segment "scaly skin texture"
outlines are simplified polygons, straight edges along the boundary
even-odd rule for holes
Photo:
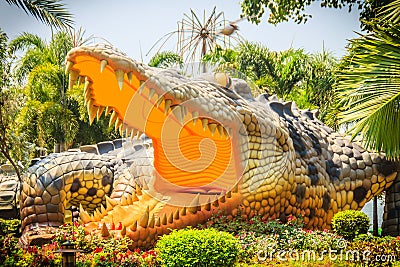
[[[152,68],[131,59],[109,46],[75,47],[67,56],[67,69],[70,73],[70,83],[74,84],[80,75],[85,82],[85,98],[91,120],[105,112],[110,114],[110,122],[124,134],[135,136],[139,132],[144,132],[152,141],[152,147],[135,151],[97,155],[77,152],[53,155],[29,169],[24,181],[21,206],[24,232],[20,242],[26,244],[46,239],[43,229],[47,226],[59,226],[63,221],[65,208],[71,205],[81,205],[80,216],[87,230],[107,236],[113,231],[115,236],[128,235],[134,242],[134,246],[143,247],[151,246],[159,235],[191,225],[204,224],[214,214],[221,211],[233,217],[242,209],[241,213],[246,219],[258,214],[264,218],[284,218],[289,215],[301,215],[307,228],[329,228],[333,215],[342,210],[362,208],[366,202],[390,186],[397,175],[397,165],[385,160],[384,156],[366,151],[357,143],[335,132],[317,119],[315,112],[298,109],[295,104],[264,95],[254,98],[246,82],[220,73],[189,79],[174,70],[163,70]],[[120,223],[124,226],[118,230],[109,230]]]

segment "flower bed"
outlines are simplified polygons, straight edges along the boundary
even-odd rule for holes
[[[334,233],[330,231],[314,231],[303,229],[302,219],[289,217],[284,224],[278,220],[263,221],[258,217],[254,217],[250,222],[242,219],[230,220],[223,216],[219,215],[210,220],[206,227],[202,226],[198,228],[210,228],[217,229],[206,234],[203,229],[179,234],[182,230],[173,232],[184,239],[169,238],[167,242],[181,242],[181,246],[192,243],[183,241],[188,238],[195,238],[197,231],[204,237],[208,236],[214,240],[210,244],[219,240],[219,233],[225,238],[229,238],[225,232],[232,234],[239,245],[238,253],[234,254],[236,259],[225,266],[357,266],[361,265],[372,266],[400,266],[400,237],[374,237],[370,235],[360,235],[352,241],[348,241]],[[158,248],[145,251],[138,249],[129,249],[132,240],[125,238],[112,238],[104,239],[94,235],[86,235],[83,227],[78,224],[66,224],[59,228],[54,237],[53,243],[40,247],[31,247],[25,251],[17,246],[19,225],[17,220],[9,221],[0,220],[0,266],[61,266],[61,255],[53,252],[59,249],[61,244],[68,240],[73,241],[82,252],[77,254],[77,266],[85,267],[100,266],[145,266],[149,267],[164,266],[178,266],[167,262],[168,258],[163,257],[159,249],[166,246],[166,242]],[[220,253],[216,246],[215,253]],[[212,247],[208,247],[208,250],[212,251]]]

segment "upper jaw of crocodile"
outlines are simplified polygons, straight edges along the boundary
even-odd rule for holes
[[[115,123],[115,129],[130,136],[143,132],[153,140],[155,176],[154,187],[158,193],[174,198],[176,203],[187,205],[179,196],[200,194],[202,203],[208,200],[210,195],[223,194],[235,187],[241,179],[246,163],[241,157],[243,153],[243,135],[238,134],[247,132],[243,123],[244,116],[240,116],[238,112],[241,101],[235,93],[218,84],[202,80],[190,80],[180,75],[177,71],[152,68],[129,58],[112,48],[103,45],[99,46],[73,48],[67,55],[67,70],[70,74],[70,87],[79,79],[84,79],[84,90],[90,121],[100,117],[104,111],[111,114],[110,124]]]

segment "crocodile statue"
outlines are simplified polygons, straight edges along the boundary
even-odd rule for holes
[[[350,209],[359,210],[371,199],[390,187],[398,174],[398,165],[385,159],[384,155],[367,151],[349,137],[338,134],[318,120],[315,111],[297,109],[295,102],[284,102],[276,97],[262,94],[254,99],[248,84],[243,80],[220,73],[206,74],[188,79],[177,70],[153,68],[129,58],[123,53],[107,44],[73,48],[67,55],[66,69],[69,73],[70,87],[78,81],[84,84],[84,96],[91,122],[103,114],[110,115],[110,124],[125,135],[133,138],[129,146],[99,154],[97,146],[93,148],[96,154],[79,151],[53,154],[30,167],[24,177],[21,196],[21,211],[23,235],[20,240],[23,244],[39,244],[49,238],[51,229],[63,223],[66,210],[72,205],[80,208],[79,216],[87,231],[107,236],[129,236],[136,247],[150,247],[158,237],[175,229],[206,223],[214,213],[223,212],[231,219],[239,214],[246,219],[256,215],[268,218],[285,219],[287,215],[302,216],[306,228],[314,229],[329,229],[333,215],[340,211]],[[136,150],[142,132],[151,140]]]

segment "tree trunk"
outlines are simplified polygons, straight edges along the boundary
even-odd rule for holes
[[[376,195],[373,199],[373,234],[374,236],[378,236],[378,204],[378,200]]]

